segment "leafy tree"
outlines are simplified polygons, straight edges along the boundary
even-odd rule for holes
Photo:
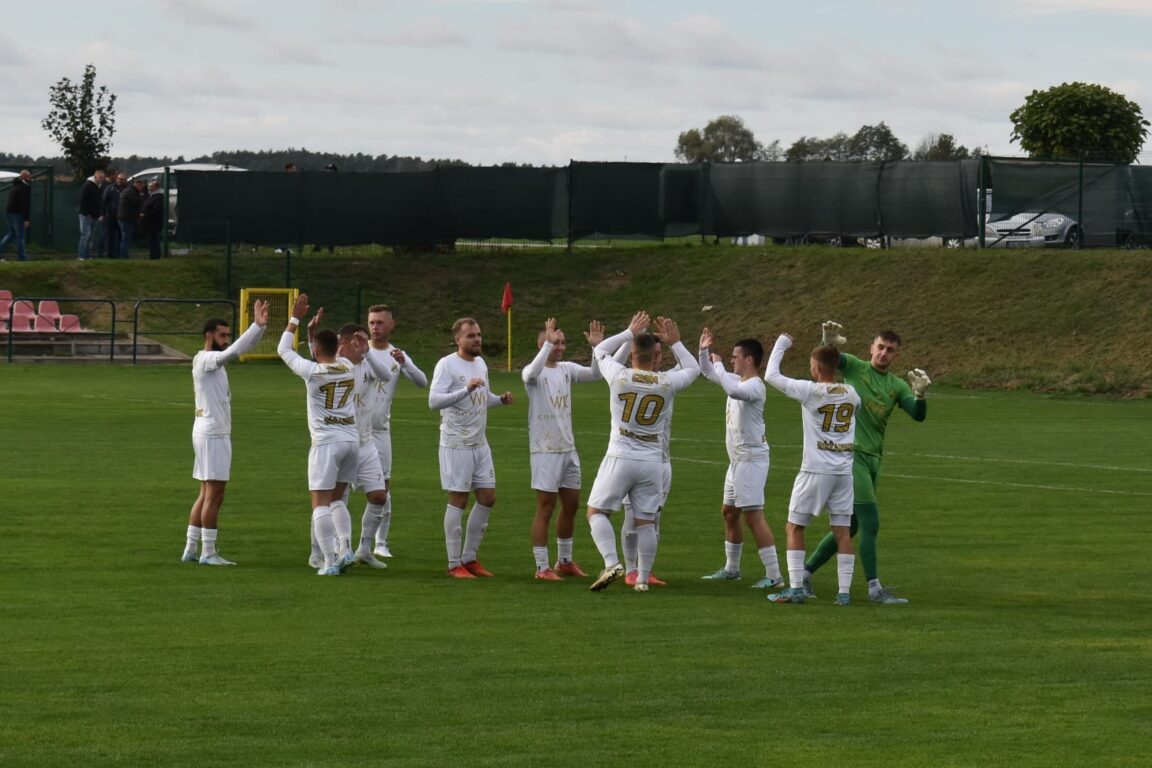
[[[894,135],[889,127],[883,121],[874,126],[868,125],[863,125],[850,140],[848,144],[849,159],[853,160],[874,161],[896,161],[905,159],[908,155],[908,148]]]
[[[767,148],[755,139],[753,132],[745,126],[741,118],[733,115],[723,115],[709,122],[702,130],[693,128],[680,134],[675,151],[675,157],[687,162],[719,162],[756,161],[779,156],[779,143],[775,142]]]
[[[950,160],[967,159],[972,155],[964,145],[957,146],[954,137],[949,134],[930,134],[924,138],[913,152],[910,159],[917,161]]]
[[[81,82],[73,84],[67,77],[62,78],[50,89],[49,98],[52,108],[47,117],[43,119],[41,125],[61,147],[77,178],[85,178],[107,163],[114,131],[116,95],[110,92],[106,86],[95,87],[96,69],[91,63],[85,69]]]
[[[803,136],[794,142],[785,153],[785,159],[789,161],[840,161],[849,159],[849,152],[848,148],[850,140],[847,134],[840,132],[831,137],[823,139],[816,137]]]
[[[1043,92],[1035,90],[1025,98],[1025,103],[1010,114],[1014,127],[1010,141],[1017,142],[1034,158],[1074,157],[1083,153],[1084,160],[1128,164],[1136,159],[1147,136],[1150,123],[1144,119],[1139,105],[1120,94],[1100,85],[1075,82],[1052,87]]]

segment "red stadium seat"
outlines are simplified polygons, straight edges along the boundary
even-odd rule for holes
[[[61,316],[61,314],[57,300],[40,300],[37,313],[41,316],[49,318],[55,321]]]
[[[0,289],[0,299],[11,301],[12,297],[11,291],[6,289]]]
[[[61,332],[80,332],[84,330],[77,315],[66,314],[59,317],[58,322],[58,327]]]
[[[56,322],[54,318],[46,317],[40,315],[36,315],[32,324],[32,330],[37,333],[53,333],[57,331]]]
[[[4,318],[6,322],[10,306],[11,306],[11,299],[6,299],[0,298],[0,317]]]

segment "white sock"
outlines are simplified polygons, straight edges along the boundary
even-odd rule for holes
[[[725,553],[726,559],[725,570],[732,574],[740,574],[740,564],[742,553],[743,544],[730,542],[725,540]]]
[[[209,557],[216,554],[216,543],[218,531],[214,528],[201,528],[201,557]]]
[[[872,579],[868,581],[868,589],[870,596],[875,594],[883,591],[883,588],[879,579]]]
[[[758,553],[765,569],[766,576],[771,579],[780,580],[781,576],[777,552],[774,546],[768,546],[759,549]]]
[[[624,559],[626,572],[630,573],[638,570],[637,543],[635,525],[631,513],[631,505],[626,503],[624,507],[625,517],[620,533],[621,549]]]
[[[313,536],[323,556],[325,566],[332,565],[336,559],[336,551],[335,546],[336,536],[330,506],[320,506],[313,509],[312,518]]]
[[[558,554],[557,561],[560,563],[568,563],[572,561],[573,547],[573,538],[562,539],[557,538],[557,550]]]
[[[185,554],[196,555],[200,541],[202,537],[202,529],[198,526],[189,525],[187,528]]]
[[[362,556],[371,554],[383,513],[383,505],[368,503],[362,515],[361,525],[362,529],[358,547],[357,554]]]
[[[478,550],[487,529],[492,508],[482,505],[477,502],[473,506],[468,516],[465,541],[461,558],[462,562],[472,562],[478,559]]]
[[[342,500],[331,502],[329,507],[338,544],[337,549],[340,554],[351,552],[352,522],[349,509]]]
[[[547,547],[541,547],[533,546],[533,553],[536,565],[537,571],[542,571],[548,569],[549,565],[548,560],[549,552]]]
[[[804,565],[805,555],[805,551],[790,549],[786,551],[786,557],[790,582],[790,586],[795,589],[801,589],[804,585],[805,569]]]
[[[315,528],[314,524],[309,526],[310,534],[310,543],[311,547],[310,558],[310,562],[317,561],[323,561],[324,556],[323,552],[317,540]]]
[[[837,565],[839,593],[849,594],[854,573],[855,554],[837,554]]]
[[[380,525],[376,533],[376,545],[385,545],[387,542],[392,516],[392,497],[390,492],[382,509]]]
[[[647,583],[650,575],[656,554],[658,541],[657,532],[654,525],[641,525],[636,527],[637,548],[638,556],[637,583]]]
[[[607,515],[601,514],[593,514],[589,520],[593,540],[604,561],[605,568],[612,568],[620,563],[616,549],[615,534]]]
[[[446,508],[444,518],[444,530],[449,569],[453,569],[461,565],[461,549],[463,509],[448,504]]]

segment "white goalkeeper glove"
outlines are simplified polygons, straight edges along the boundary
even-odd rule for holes
[[[911,387],[917,399],[923,399],[929,386],[932,384],[931,380],[924,370],[916,368],[909,371],[906,376]]]
[[[846,343],[846,338],[842,335],[843,327],[842,325],[833,321],[826,321],[821,325],[822,335],[822,344],[826,346],[838,346]]]

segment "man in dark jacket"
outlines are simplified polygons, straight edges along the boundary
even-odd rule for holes
[[[120,230],[120,259],[129,259],[129,252],[137,226],[142,217],[142,210],[146,195],[143,179],[138,178],[133,181],[132,185],[122,190],[119,199],[117,218]]]
[[[120,229],[118,223],[118,217],[119,201],[121,193],[127,186],[127,176],[122,173],[115,176],[115,183],[106,184],[102,199],[102,215],[101,219],[105,229],[107,258],[117,258],[120,250]]]
[[[4,252],[11,241],[15,240],[19,261],[27,261],[25,246],[26,233],[30,227],[31,195],[31,173],[27,170],[22,170],[18,178],[13,179],[6,210],[6,214],[10,231],[0,242],[0,255]]]
[[[164,193],[158,180],[151,179],[148,189],[148,195],[143,204],[143,221],[148,238],[150,259],[160,259],[162,234],[165,223],[165,206]]]
[[[96,170],[93,175],[86,180],[82,186],[80,195],[79,214],[80,237],[78,247],[78,260],[86,260],[91,257],[91,252],[102,211],[102,188],[105,181],[105,174],[103,170]]]

